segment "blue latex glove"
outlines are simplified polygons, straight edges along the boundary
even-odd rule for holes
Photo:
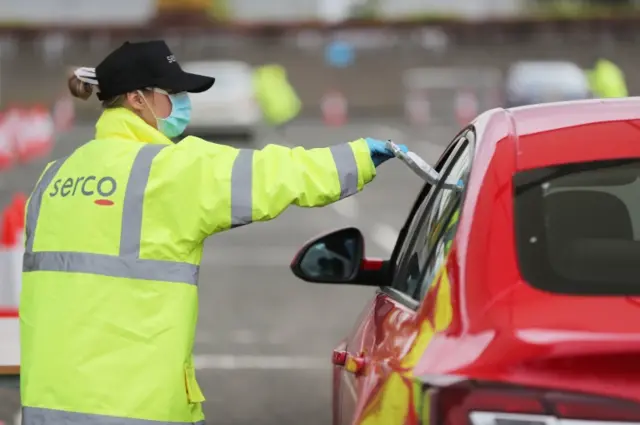
[[[377,167],[389,159],[394,158],[393,152],[386,147],[386,142],[370,138],[365,138],[371,153],[371,158],[376,168]],[[408,148],[404,145],[397,145],[403,152],[408,152]]]

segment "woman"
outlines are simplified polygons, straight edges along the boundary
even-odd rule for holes
[[[185,73],[163,41],[123,44],[94,69],[79,68],[69,82],[71,93],[86,100],[95,87],[105,110],[97,123],[95,139],[77,148],[70,156],[49,163],[32,193],[27,208],[26,240],[21,301],[21,389],[24,425],[83,424],[148,424],[190,424],[203,422],[201,402],[205,401],[195,378],[192,354],[197,315],[198,273],[204,240],[212,234],[257,221],[271,220],[292,204],[304,207],[323,206],[358,192],[375,177],[375,167],[392,156],[383,143],[369,139],[313,150],[270,145],[261,150],[241,150],[189,137],[174,145],[169,139],[180,135],[190,120],[189,94],[205,91],[214,84],[214,78]]]

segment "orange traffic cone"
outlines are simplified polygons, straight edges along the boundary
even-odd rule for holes
[[[14,308],[6,308],[0,307],[0,319],[15,318],[19,317],[19,314],[18,309]],[[0,421],[0,425],[3,423],[1,422]]]
[[[45,105],[37,104],[30,108],[28,115],[29,129],[25,130],[27,134],[28,154],[28,160],[44,157],[50,153],[53,147],[55,139],[55,128],[52,116],[50,111]]]
[[[338,127],[344,125],[347,120],[347,101],[344,95],[340,92],[336,90],[331,90],[323,96],[321,107],[324,121],[326,126]]]
[[[72,97],[67,94],[62,94],[55,103],[52,112],[56,132],[64,132],[69,130],[73,127],[75,119],[75,106]]]
[[[4,210],[2,218],[2,234],[0,237],[0,245],[6,249],[14,248],[17,243],[17,238],[19,227],[20,218],[19,217],[18,212],[12,205]]]
[[[27,197],[23,192],[19,192],[14,195],[12,203],[12,207],[16,210],[16,214],[19,216],[18,227],[20,229],[24,229],[25,213],[26,205],[27,201]]]
[[[0,112],[0,171],[7,170],[13,166],[14,159],[14,132],[8,119],[8,115],[4,112]]]
[[[479,112],[479,104],[478,99],[475,93],[469,90],[462,90],[458,92],[455,101],[455,111],[459,126],[465,126],[477,116]]]
[[[19,242],[19,226],[20,222],[19,211],[12,205],[3,211],[2,217],[0,241],[0,305],[4,308],[17,308],[19,300],[19,293],[21,285],[22,251]]]

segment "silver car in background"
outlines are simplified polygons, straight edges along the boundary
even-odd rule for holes
[[[198,61],[185,63],[182,67],[185,71],[214,77],[216,81],[212,89],[203,93],[190,94],[193,109],[190,126],[186,129],[186,134],[204,137],[214,137],[229,136],[242,139],[250,142],[254,140],[257,131],[262,121],[262,115],[259,105],[256,101],[253,84],[253,69],[249,64],[239,61]]]
[[[522,61],[512,64],[508,71],[505,86],[505,107],[512,107],[560,101],[588,99],[593,97],[586,73],[575,63],[568,61]]]

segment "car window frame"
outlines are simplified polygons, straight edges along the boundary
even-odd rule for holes
[[[425,183],[413,204],[411,209],[404,222],[403,226],[400,231],[390,258],[390,263],[392,268],[391,273],[395,273],[396,262],[400,254],[402,249],[405,245],[407,233],[414,217],[418,212],[423,204],[426,202],[433,186],[429,183]],[[443,153],[438,160],[434,168],[439,172],[440,172],[457,147],[462,136],[468,131],[474,129],[470,126],[463,129],[459,132],[456,135],[448,145]]]
[[[425,265],[424,269],[421,273],[419,278],[420,284],[416,286],[415,291],[411,298],[421,301],[428,291],[428,288],[423,292],[423,283],[426,277],[428,271],[432,270],[433,261],[439,253],[439,248],[448,230],[448,226],[452,219],[455,212],[461,208],[464,200],[465,192],[463,192],[452,201],[446,206],[447,210],[445,214],[443,214],[443,222],[445,225],[441,227],[434,242],[433,249],[430,250],[424,263]],[[429,281],[429,288],[434,281],[438,271],[433,275],[434,279]],[[443,254],[444,259],[448,255],[449,251],[444,251]],[[457,231],[458,222],[455,226],[454,235],[454,239]]]
[[[442,188],[453,167],[462,154],[463,149],[468,145],[471,156],[470,164],[465,179],[469,178],[475,155],[476,137],[477,135],[474,126],[470,125],[461,130],[453,139],[439,160],[435,168],[439,172],[444,170],[444,178],[434,186],[426,183],[415,201],[411,211],[403,226],[390,259],[391,269],[391,284],[380,288],[378,292],[383,293],[409,308],[416,310],[420,305],[422,301],[396,288],[399,272],[406,266],[407,259],[406,252],[415,245],[418,235],[414,234],[411,238],[407,237],[414,220],[418,219],[417,223],[422,223],[432,209],[438,193]],[[466,183],[465,188],[462,192],[460,199],[461,206],[466,194]],[[466,136],[469,132],[473,132],[473,137],[470,141]],[[427,263],[431,260],[432,252],[427,255]],[[439,232],[436,245],[441,238],[443,232]]]
[[[408,279],[409,268],[408,266],[414,253],[422,249],[422,243],[424,243],[425,232],[429,232],[429,237],[433,231],[435,236],[430,244],[432,248],[427,251],[425,259],[419,263],[425,266],[424,270],[420,270],[420,274],[418,278],[419,283],[423,280],[426,274],[427,267],[437,251],[437,247],[446,231],[446,225],[439,228],[432,226],[439,224],[432,221],[436,219],[440,222],[449,223],[455,209],[455,207],[459,200],[463,199],[464,193],[464,189],[459,195],[452,199],[443,200],[441,196],[445,194],[443,184],[438,184],[431,197],[432,199],[429,206],[425,210],[426,214],[419,219],[420,226],[415,230],[415,234],[406,252],[411,253],[405,257],[400,268],[403,274],[399,273],[394,276],[394,281],[402,282],[404,286]],[[447,165],[443,173],[444,180],[446,180],[454,168],[460,161],[465,151],[470,152],[473,147],[472,144],[473,141],[466,137],[466,133]],[[418,302],[422,300],[414,295],[420,292],[420,286],[416,286],[411,293],[397,289],[398,291],[408,295]],[[470,169],[470,163],[463,176],[465,183]],[[398,285],[393,285],[395,289]]]
[[[413,253],[416,245],[423,234],[421,230],[430,223],[436,208],[441,198],[440,197],[444,184],[442,179],[425,200],[412,220],[410,228],[408,230],[412,236],[405,241],[404,249],[399,259],[399,268],[394,275],[394,282],[398,280],[401,273],[405,273],[406,278],[406,267],[410,257],[409,253]],[[462,136],[456,143],[456,147],[445,164],[444,172],[448,175],[451,169],[454,165],[459,155],[466,144],[466,137]],[[391,286],[396,287],[396,285]]]

